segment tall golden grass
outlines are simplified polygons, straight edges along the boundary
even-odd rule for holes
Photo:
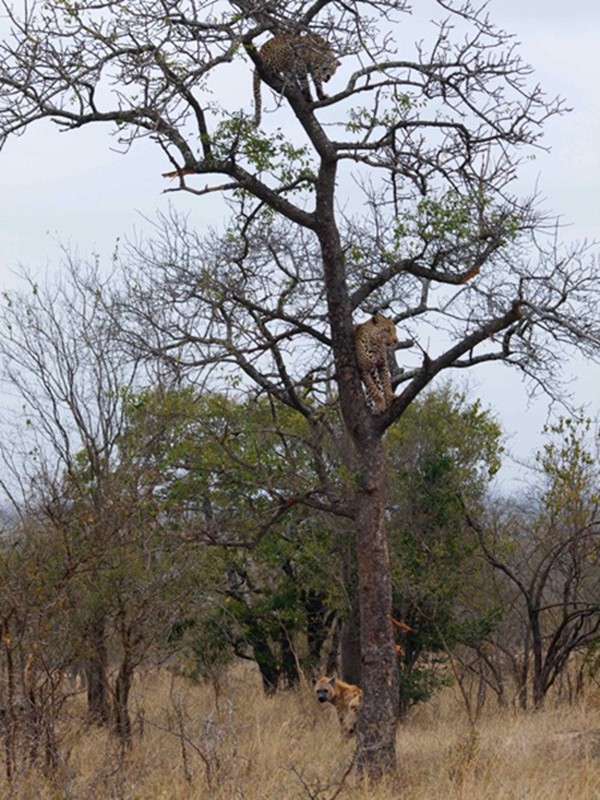
[[[352,767],[353,743],[341,739],[334,709],[317,703],[309,686],[266,699],[253,669],[238,665],[214,683],[196,685],[165,670],[149,672],[138,679],[132,704],[135,726],[134,747],[124,752],[105,730],[85,726],[83,697],[74,698],[60,735],[61,768],[46,776],[36,768],[21,767],[11,783],[0,783],[0,797],[33,800],[201,800],[389,800],[403,798],[418,800],[596,800],[600,797],[600,722],[600,705],[592,692],[575,706],[557,707],[530,714],[489,710],[475,726],[470,725],[458,694],[450,689],[427,705],[417,708],[398,734],[399,775],[374,787],[364,782]]]

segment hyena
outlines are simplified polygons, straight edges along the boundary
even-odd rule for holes
[[[315,682],[315,691],[318,701],[322,703],[328,702],[332,704],[336,710],[342,734],[346,737],[354,735],[363,692],[358,686],[346,683],[334,677],[323,676]]]

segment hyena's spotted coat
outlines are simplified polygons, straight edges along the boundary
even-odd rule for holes
[[[318,701],[322,703],[328,702],[332,704],[336,710],[342,734],[346,737],[352,736],[355,732],[356,725],[363,692],[358,686],[346,683],[334,677],[323,676],[315,682],[315,691]]]

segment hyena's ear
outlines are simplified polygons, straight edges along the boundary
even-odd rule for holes
[[[334,677],[332,677],[329,679],[329,683],[331,687],[335,688],[336,682],[337,679]]]

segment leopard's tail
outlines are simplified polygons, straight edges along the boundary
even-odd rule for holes
[[[257,128],[260,126],[262,110],[261,87],[261,79],[258,71],[255,67],[253,78],[254,112],[254,127]]]

